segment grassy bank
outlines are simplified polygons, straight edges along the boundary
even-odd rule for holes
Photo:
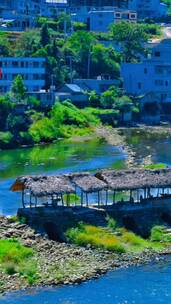
[[[29,284],[33,284],[36,281],[37,277],[36,273],[37,269],[37,264],[35,259],[34,258],[35,253],[34,253],[33,249],[25,247],[18,241],[14,239],[1,239],[0,242],[0,269],[4,272],[9,275],[13,275],[17,274],[21,276],[27,280]]]
[[[85,246],[89,245],[93,248],[99,248],[118,253],[142,252],[146,249],[150,249],[155,251],[162,250],[167,246],[170,241],[171,243],[171,238],[166,238],[165,232],[165,228],[158,228],[161,226],[156,226],[152,229],[150,239],[144,239],[134,233],[123,228],[116,228],[114,225],[112,229],[110,224],[108,228],[98,227],[81,223],[77,226],[79,227],[69,229],[66,233],[66,235],[69,241],[79,246]]]
[[[71,244],[60,243],[49,240],[34,232],[31,228],[26,225],[4,217],[0,218],[0,223],[1,227],[0,234],[0,293],[29,288],[30,285],[39,286],[43,286],[80,283],[89,279],[95,278],[109,270],[121,267],[125,267],[147,263],[156,258],[159,252],[166,251],[171,242],[171,236],[166,232],[164,227],[158,226],[153,227],[150,238],[146,240],[123,228],[118,228],[115,221],[108,217],[108,227],[105,228],[82,224],[67,231],[67,236]]]

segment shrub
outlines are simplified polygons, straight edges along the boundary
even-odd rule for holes
[[[72,242],[80,246],[82,246],[91,245],[92,247],[99,248],[119,253],[123,253],[126,251],[124,247],[120,242],[118,238],[108,230],[101,227],[98,227],[90,225],[81,224],[76,228],[69,229],[66,233],[66,235],[69,239]]]
[[[17,240],[13,239],[7,239],[5,240],[0,240],[0,263],[1,267],[8,275],[12,275],[16,273],[18,273],[26,278],[30,284],[31,283],[37,279],[36,270],[37,272],[37,264],[35,260],[33,259],[34,257],[34,251],[30,248],[28,248],[20,244]]]
[[[117,226],[117,224],[116,220],[111,217],[110,217],[108,214],[106,218],[107,222],[108,228],[112,230],[115,230]]]
[[[166,240],[167,240],[166,235],[164,233],[165,228],[163,226],[155,225],[157,226],[153,226],[151,230],[151,241],[160,242]],[[170,242],[171,240],[171,235],[170,237]]]

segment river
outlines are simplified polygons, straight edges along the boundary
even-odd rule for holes
[[[10,295],[10,294],[0,299],[0,303],[5,304],[60,304],[171,304],[171,257],[167,258],[168,259],[154,264],[138,267],[132,267],[111,272],[97,280],[92,280],[80,285],[51,288],[37,290],[33,290],[29,292],[17,292]]]
[[[23,293],[22,292],[9,295],[0,299],[0,303],[20,304],[24,303],[35,304],[92,304],[104,304],[146,304],[171,303],[171,259],[157,264],[134,268],[124,269],[109,273],[98,280],[90,281],[79,286],[74,286],[57,288],[45,289]],[[64,141],[51,145],[13,150],[0,151],[0,214],[9,215],[15,214],[20,204],[20,195],[9,191],[10,186],[17,176],[31,174],[50,174],[84,170],[89,170],[93,171],[99,168],[125,168],[127,156],[124,147],[120,146],[116,147],[108,144],[104,141],[99,139],[80,143],[69,143]],[[139,131],[126,131],[127,143],[135,155],[135,163],[139,164],[148,161],[155,163],[163,163],[171,166],[171,137],[160,137],[143,133]]]

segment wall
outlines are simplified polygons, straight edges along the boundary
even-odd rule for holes
[[[71,207],[43,208],[44,207],[20,209],[18,211],[18,216],[26,218],[29,225],[36,229],[36,231],[40,232],[44,234],[48,233],[49,237],[53,239],[65,241],[65,237],[64,232],[70,227],[75,226],[78,222],[82,221],[90,224],[104,226],[107,224],[106,219],[107,214],[117,220],[118,224],[134,231],[144,236],[148,236],[149,233],[152,226],[156,224],[160,224],[164,222],[171,224],[171,199],[161,198],[163,199],[153,199],[149,201],[142,203],[133,203],[135,204],[127,203],[120,203],[108,206],[104,206],[99,209],[97,207],[96,209],[83,207]]]

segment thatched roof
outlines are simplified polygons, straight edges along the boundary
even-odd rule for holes
[[[131,170],[103,170],[96,173],[96,177],[107,183],[107,184],[110,189],[117,190],[131,190],[147,188],[154,188],[171,187],[171,169],[149,170],[151,169],[133,169]]]
[[[107,184],[94,176],[89,174],[89,175],[82,176],[78,176],[72,177],[72,180],[76,186],[77,186],[82,190],[85,192],[90,193],[99,191],[107,188]]]
[[[38,197],[49,196],[57,194],[67,194],[75,192],[75,186],[77,186],[83,191],[89,193],[96,192],[102,190],[108,189],[115,190],[132,190],[150,188],[162,188],[171,187],[171,169],[150,170],[148,169],[134,169],[129,170],[104,170],[98,171],[94,176],[89,173],[74,173],[57,176],[30,176],[22,177],[18,178],[14,184],[11,188],[12,191],[21,191],[28,188],[33,195]]]
[[[69,178],[65,176],[61,175],[62,176],[30,176],[18,178],[15,183],[10,190],[15,191],[20,191],[23,189],[29,189],[32,195],[39,197],[55,195],[60,194],[65,194],[74,193],[75,190]],[[19,185],[21,185],[21,189],[19,189]]]

